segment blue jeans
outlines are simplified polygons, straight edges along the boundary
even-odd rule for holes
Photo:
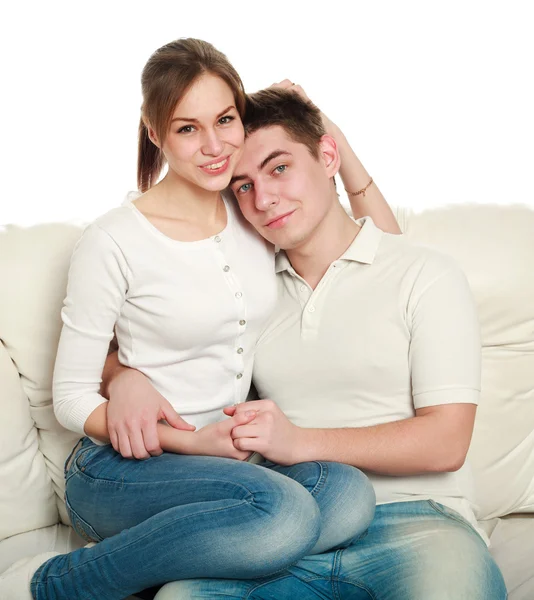
[[[42,565],[32,578],[31,591],[35,600],[83,599],[118,600],[143,589],[175,580],[202,577],[248,579],[280,572],[307,554],[347,546],[365,531],[372,519],[375,507],[374,491],[368,479],[357,469],[337,463],[313,462],[284,467],[270,463],[258,465],[223,458],[180,455],[168,453],[142,461],[124,459],[110,445],[98,446],[85,437],[66,473],[66,502],[74,529],[87,541],[99,541],[96,545],[52,558]]]
[[[169,583],[157,593],[155,600],[215,599],[234,600],[283,600],[287,599],[310,600],[326,599],[361,600],[504,600],[507,596],[503,578],[486,545],[472,527],[456,512],[432,501],[411,501],[377,506],[375,517],[367,532],[347,548],[304,558],[284,572],[253,581],[202,579]]]

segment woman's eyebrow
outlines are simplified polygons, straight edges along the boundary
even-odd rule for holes
[[[176,117],[171,120],[171,123],[178,120],[183,121],[198,123],[198,119],[192,118],[178,117]],[[216,119],[219,119],[221,117],[231,109],[235,109],[235,105],[230,105],[232,106],[227,107],[216,116]]]

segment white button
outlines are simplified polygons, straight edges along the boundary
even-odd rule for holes
[[[237,349],[237,353],[240,354],[244,353],[243,352],[243,348],[241,347]]]
[[[242,293],[240,292],[236,292],[235,296],[236,298],[240,298],[242,297]]]
[[[227,265],[226,264],[223,268],[224,273],[225,272],[228,272],[230,269],[231,268]]]
[[[243,319],[242,318],[239,322],[239,325],[244,326],[246,323],[247,322]]]
[[[244,376],[242,375],[244,374],[241,373],[237,374],[236,378],[239,379],[240,379]]]
[[[214,241],[217,243],[221,242],[221,240],[220,235],[219,237],[218,235],[214,237]]]
[[[301,285],[300,290],[302,292],[308,291],[307,290],[308,288],[304,285]]]
[[[314,310],[316,310],[314,306],[309,306],[308,308],[308,312],[312,313],[316,311]]]

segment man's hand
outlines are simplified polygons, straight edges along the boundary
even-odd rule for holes
[[[157,422],[164,419],[174,428],[189,431],[194,431],[195,427],[189,424],[180,417],[171,405],[152,385],[146,376],[137,370],[121,367],[115,371],[113,378],[108,385],[109,401],[107,405],[107,423],[110,440],[114,449],[126,458],[144,459],[162,454],[162,450],[157,430]]]
[[[236,426],[232,432],[235,447],[241,451],[258,452],[267,459],[281,465],[290,465],[299,462],[298,453],[302,429],[290,422],[278,406],[271,400],[258,400],[239,404],[237,406],[224,409],[225,414],[238,416],[242,414],[255,414],[253,421],[249,423]]]
[[[235,446],[232,436],[232,431],[240,427],[245,426],[253,420],[256,415],[256,411],[240,411],[229,419],[208,425],[202,428],[190,436],[190,443],[186,451],[188,454],[216,456],[220,457],[231,458],[242,461],[247,459],[253,451],[241,450]],[[224,412],[228,411],[232,412],[233,407],[230,409],[225,409]]]

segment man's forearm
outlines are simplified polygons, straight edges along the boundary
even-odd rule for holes
[[[360,428],[326,429],[302,429],[299,435],[298,462],[318,460],[341,462],[384,475],[397,476],[439,472],[455,471],[462,466],[468,449],[470,436],[460,435],[452,427],[443,429],[441,421],[434,415],[430,414],[389,423]]]

